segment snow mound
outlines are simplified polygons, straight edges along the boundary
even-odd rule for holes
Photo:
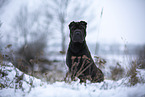
[[[99,83],[92,83],[88,81],[85,83],[80,84],[79,81],[74,81],[70,83],[63,82],[56,82],[52,84],[50,84],[39,79],[38,79],[26,74],[24,74],[13,66],[10,62],[9,65],[10,66],[0,69],[7,70],[7,77],[10,80],[4,81],[4,79],[0,79],[1,82],[0,83],[7,83],[12,86],[5,88],[4,88],[0,90],[0,97],[145,97],[145,91],[144,93],[145,88],[145,84],[139,84],[139,83],[134,86],[128,86],[124,84],[127,83],[128,83],[128,78],[124,78],[120,80],[116,81],[108,80],[104,80],[103,82]],[[14,75],[20,76],[23,75],[23,80],[19,81],[22,82],[22,88],[16,88],[19,84],[16,82],[18,78]],[[143,75],[145,74],[144,70],[140,70],[140,74]]]
[[[137,84],[137,85],[132,87],[118,86],[115,87],[116,83],[117,85],[117,82],[113,82],[108,80],[103,81],[105,82],[94,84],[88,83],[85,85],[86,84],[81,84],[77,82],[73,82],[70,84],[63,82],[57,82],[53,84],[48,84],[44,83],[41,87],[41,85],[34,88],[33,87],[30,93],[25,93],[19,90],[15,92],[14,89],[9,89],[11,88],[1,90],[0,93],[0,94],[4,96],[1,97],[20,97],[24,96],[29,97],[144,97],[145,95],[145,91],[144,93],[145,88],[145,84]],[[115,85],[113,85],[114,83]],[[107,86],[104,86],[105,85]],[[10,92],[7,92],[8,91]]]

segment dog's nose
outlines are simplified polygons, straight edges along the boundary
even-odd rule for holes
[[[80,35],[80,31],[76,31],[75,33],[76,35]]]

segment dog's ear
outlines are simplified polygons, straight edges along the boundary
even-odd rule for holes
[[[71,28],[75,23],[73,20],[69,25],[69,29],[71,29]]]
[[[87,27],[87,23],[84,21],[80,21],[80,23],[85,29]]]

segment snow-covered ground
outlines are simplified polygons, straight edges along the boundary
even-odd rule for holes
[[[144,93],[145,88],[145,84],[137,84],[137,85],[132,87],[118,86],[115,87],[114,84],[116,84],[119,82],[114,82],[107,80],[104,81],[104,82],[97,84],[86,84],[86,86],[83,84],[79,84],[78,82],[74,82],[70,84],[67,84],[63,82],[57,82],[53,84],[49,84],[41,86],[38,86],[32,89],[30,93],[27,94],[26,92],[25,96],[28,97],[144,97],[145,95],[145,91]],[[7,88],[9,89],[4,89],[0,91],[0,93],[1,97],[19,97],[23,96],[24,93],[21,91],[16,91],[16,93],[14,89]],[[100,88],[104,85],[103,84],[105,85],[106,82],[106,89],[104,89],[105,87],[102,89]],[[112,85],[114,87],[111,87]],[[110,84],[111,86],[109,86]]]
[[[125,84],[128,84],[128,78],[123,78],[117,81],[114,81],[105,79],[103,82],[99,83],[90,83],[88,80],[86,84],[82,83],[81,85],[79,82],[79,80],[74,82],[68,83],[63,82],[65,81],[57,82],[56,82],[52,84],[40,80],[28,75],[24,74],[23,87],[23,92],[22,89],[15,89],[15,85],[14,86],[13,88],[7,87],[9,88],[4,88],[0,90],[0,97],[40,97],[145,97],[145,91],[144,93],[145,88],[145,84],[141,83],[139,83],[134,86],[129,86]],[[17,69],[15,67],[14,68],[10,62],[9,65],[9,66],[5,68],[0,67],[2,68],[0,69],[6,70],[7,68],[7,73],[8,73],[7,77],[11,80],[13,79],[16,80],[14,78],[17,70],[17,74],[20,75],[23,73]],[[145,71],[143,70],[138,70],[138,76],[140,76],[143,78],[145,78]],[[33,82],[33,87],[32,87],[28,84],[25,81],[30,82],[31,79]],[[1,79],[0,81],[4,81]],[[9,79],[8,82],[6,83],[9,83]],[[11,81],[10,81],[10,85],[11,83]],[[4,82],[0,82],[2,83]],[[17,83],[13,83],[15,84]],[[10,71],[11,70],[13,71]]]

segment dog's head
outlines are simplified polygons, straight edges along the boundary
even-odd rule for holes
[[[85,21],[75,22],[74,21],[69,24],[70,33],[70,37],[72,42],[76,42],[83,43],[84,39],[85,41],[86,33],[86,29],[87,23]]]

